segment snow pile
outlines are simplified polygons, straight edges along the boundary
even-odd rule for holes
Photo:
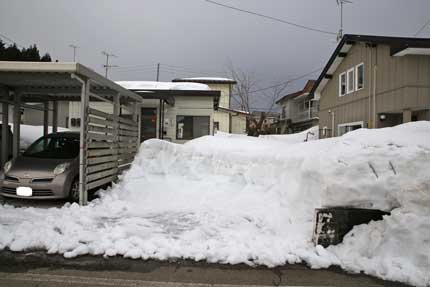
[[[186,258],[211,262],[261,264],[272,266],[303,261],[315,268],[322,268],[335,264],[354,272],[364,271],[382,278],[397,280],[423,286],[429,285],[430,223],[429,205],[430,201],[430,122],[415,122],[396,127],[377,130],[357,130],[338,138],[290,144],[276,138],[257,138],[233,135],[206,136],[181,145],[152,139],[144,143],[130,170],[112,190],[100,193],[102,198],[85,207],[71,205],[58,209],[14,208],[7,205],[0,206],[0,247],[17,251],[33,248],[44,248],[50,253],[60,253],[70,257],[84,254],[121,255],[132,258]],[[381,221],[359,226],[353,229],[342,244],[324,249],[311,243],[315,208],[323,206],[352,206],[391,210],[392,214]]]
[[[259,138],[273,140],[277,140],[290,144],[299,143],[301,142],[317,140],[319,137],[319,126],[314,126],[304,131],[297,133],[293,134],[271,135],[260,135]]]
[[[197,90],[202,91],[211,90],[208,85],[204,84],[197,83],[179,82],[167,82],[145,81],[117,81],[116,83],[127,89],[132,90]]]

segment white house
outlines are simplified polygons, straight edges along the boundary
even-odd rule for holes
[[[233,87],[236,83],[235,80],[226,78],[210,77],[196,77],[192,78],[181,78],[175,79],[171,82],[178,82],[198,83],[208,85],[211,90],[220,91],[221,95],[220,94],[219,108],[214,113],[214,129],[221,132],[237,134],[246,134],[246,122],[248,114],[247,112],[234,109],[231,108],[232,94]]]

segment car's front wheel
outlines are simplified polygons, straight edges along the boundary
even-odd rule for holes
[[[69,194],[69,201],[74,202],[79,202],[79,179],[77,178],[75,178],[72,183]]]

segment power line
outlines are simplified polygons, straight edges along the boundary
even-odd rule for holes
[[[117,69],[115,70],[119,70],[133,68],[147,68],[152,67],[150,68],[156,67],[156,64],[147,64],[143,65],[120,65],[116,67]]]
[[[428,25],[430,24],[430,17],[427,22],[414,34],[415,37],[419,35],[427,26]]]
[[[198,69],[200,70],[196,70],[192,67],[182,66],[171,65],[167,64],[163,64],[163,66],[166,66],[171,68],[182,69],[193,71],[203,72],[201,71],[212,73],[224,73],[224,71],[216,70],[204,70]]]
[[[209,0],[203,0],[209,3],[230,9],[260,17],[268,19],[282,23],[297,27],[303,29],[316,32],[332,35],[336,35],[337,33],[329,31],[319,29],[299,24],[288,21],[278,18],[266,15],[251,11],[224,4],[215,1]]]
[[[220,73],[225,74],[225,71],[218,70],[214,70],[204,69],[206,70],[198,69],[198,70],[192,67],[173,65],[162,63],[160,63],[161,70],[162,69],[166,69],[184,71],[190,72],[198,74],[207,74]],[[134,65],[124,66],[122,65],[117,67],[116,71],[125,70],[135,69],[137,70],[140,68],[150,68],[157,67],[157,64],[143,64],[141,65]]]
[[[18,47],[23,48],[25,47],[19,44],[15,41],[8,37],[3,34],[0,34],[0,38],[1,37],[13,44],[16,44]]]
[[[255,90],[249,91],[248,94],[255,93],[278,87],[283,85],[287,85],[298,80],[302,79],[319,71],[323,69],[324,68],[319,68],[317,69],[312,71],[295,78],[291,79],[281,83],[263,88]],[[240,95],[236,93],[235,93],[231,95],[233,96],[236,95]]]
[[[215,74],[220,75],[225,75],[226,72],[217,71],[213,70],[211,71],[207,70],[203,71],[204,70],[198,70],[190,69],[183,67],[164,64],[160,63],[160,71],[166,72],[173,75],[191,76],[206,76]],[[114,72],[121,73],[128,72],[153,71],[157,71],[157,65],[134,65],[136,66],[121,66],[116,68]],[[131,67],[127,69],[126,67]]]

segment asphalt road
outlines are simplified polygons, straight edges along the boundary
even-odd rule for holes
[[[0,254],[0,286],[35,287],[68,286],[140,286],[157,287],[161,286],[176,287],[222,287],[245,286],[329,286],[380,287],[384,286],[405,287],[406,285],[381,280],[361,274],[349,274],[337,268],[332,268],[325,270],[313,270],[303,265],[290,265],[274,268],[258,267],[254,268],[244,265],[233,265],[211,264],[189,261],[169,262],[134,260],[117,257],[107,259],[102,257],[85,256],[74,259],[66,259],[58,255],[47,255],[43,252],[15,253],[3,250]]]

